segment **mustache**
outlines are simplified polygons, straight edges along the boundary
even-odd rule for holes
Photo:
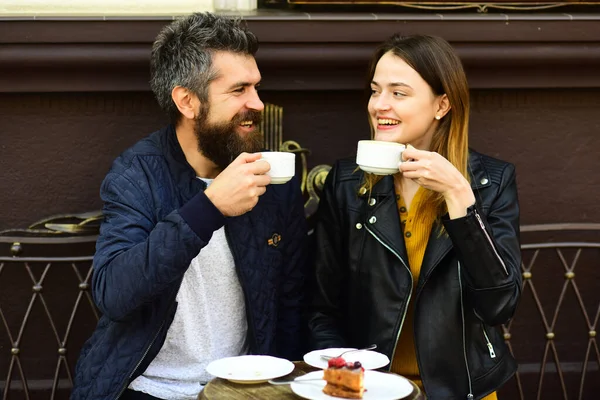
[[[262,112],[254,110],[246,110],[246,111],[239,113],[232,119],[232,123],[238,126],[241,122],[246,121],[252,121],[253,124],[260,124],[262,121]]]

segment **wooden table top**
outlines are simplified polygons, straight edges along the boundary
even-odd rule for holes
[[[301,398],[293,393],[289,385],[272,385],[268,383],[252,384],[237,384],[221,378],[215,378],[208,383],[199,395],[198,400],[220,400],[224,399],[233,400],[247,400],[251,399],[262,400],[297,400]],[[288,375],[279,379],[293,379],[318,369],[311,366],[302,361],[298,361],[294,363],[296,368]],[[402,400],[419,400],[423,399],[420,389],[411,381],[413,388],[413,392]]]

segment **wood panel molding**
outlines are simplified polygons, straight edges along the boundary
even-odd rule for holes
[[[455,46],[463,60],[472,88],[523,88],[600,87],[600,15],[590,14],[573,15],[565,14],[537,15],[475,14],[317,14],[263,11],[245,18],[251,30],[257,34],[261,42],[257,60],[265,78],[264,87],[269,90],[345,90],[361,88],[368,61],[376,45],[394,32],[408,34],[421,33],[443,36]],[[161,27],[170,22],[174,17],[103,17],[89,18],[0,18],[0,92],[148,91],[148,63],[151,44]]]

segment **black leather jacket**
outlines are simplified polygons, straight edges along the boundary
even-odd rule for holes
[[[339,347],[360,347],[375,343],[379,350],[392,359],[410,299],[415,298],[414,330],[418,365],[428,399],[479,399],[496,390],[515,373],[516,364],[498,330],[492,327],[508,321],[514,313],[521,291],[519,228],[519,210],[514,166],[471,151],[469,162],[470,177],[476,201],[465,217],[453,220],[442,218],[446,233],[440,235],[439,225],[434,226],[426,249],[416,290],[412,290],[412,276],[409,269],[395,196],[393,177],[387,176],[374,186],[371,194],[357,194],[364,175],[351,160],[339,160],[328,175],[320,203],[316,231],[316,286],[309,322],[314,348]]]

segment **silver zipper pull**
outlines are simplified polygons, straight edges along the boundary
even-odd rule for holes
[[[491,358],[495,358],[496,356],[495,352],[492,345],[488,341],[487,346],[489,350],[489,353]]]
[[[485,230],[485,225],[484,225],[480,216],[477,212],[478,211],[474,211],[476,217],[479,222],[482,229]]]
[[[467,396],[467,398],[468,400],[472,400],[474,398],[473,394],[469,393]]]
[[[489,350],[489,353],[491,358],[495,358],[496,356],[496,355],[490,340],[483,326],[483,325],[481,326],[486,343],[487,346]]]
[[[500,256],[490,236],[486,230],[485,226],[480,216],[477,212],[477,210],[473,210],[476,217],[479,222],[482,229],[493,250],[505,271],[506,275],[509,275],[507,268],[503,260]]]

